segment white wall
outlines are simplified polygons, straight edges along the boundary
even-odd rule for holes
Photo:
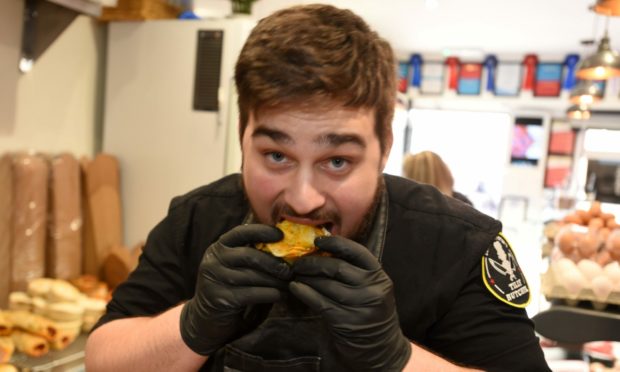
[[[79,16],[40,57],[34,64],[32,70],[26,74],[21,74],[17,69],[20,52],[22,25],[23,0],[1,0],[0,5],[0,152],[26,150],[30,149],[53,153],[68,151],[76,155],[92,155],[95,148],[97,126],[100,121],[100,98],[102,93],[101,78],[101,60],[103,53],[103,26],[88,16]]]
[[[605,20],[587,9],[596,0],[522,0],[518,1],[498,0],[349,0],[324,0],[320,1],[306,0],[258,0],[253,7],[253,15],[259,19],[278,9],[298,3],[327,3],[354,10],[384,37],[391,42],[394,49],[405,55],[412,52],[440,52],[445,48],[457,48],[477,49],[485,53],[540,53],[561,54],[569,52],[585,52],[579,43],[581,39],[592,38],[593,34],[601,36]],[[616,17],[610,20],[610,35],[613,48],[620,49],[620,19]],[[196,0],[195,2],[217,5],[223,0]]]

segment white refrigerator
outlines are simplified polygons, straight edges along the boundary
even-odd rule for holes
[[[149,231],[165,216],[171,198],[239,170],[241,159],[237,130],[238,116],[233,78],[236,59],[255,21],[249,18],[230,18],[214,20],[162,20],[143,22],[118,22],[110,24],[108,36],[104,110],[103,151],[118,156],[121,169],[121,193],[125,244],[131,246],[146,239]]]

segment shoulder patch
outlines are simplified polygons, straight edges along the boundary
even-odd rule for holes
[[[531,297],[529,288],[526,279],[506,238],[500,233],[489,248],[482,257],[482,278],[486,287],[496,298],[505,303],[514,307],[520,308],[524,308],[529,304]]]

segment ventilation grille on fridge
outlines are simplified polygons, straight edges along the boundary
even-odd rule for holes
[[[194,90],[193,109],[201,111],[219,111],[218,96],[218,92],[220,84],[220,77],[222,54],[222,47],[224,32],[221,30],[198,30],[198,38],[194,85]]]

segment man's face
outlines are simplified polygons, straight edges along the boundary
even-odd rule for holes
[[[244,186],[254,213],[260,222],[273,225],[283,219],[310,225],[324,225],[335,235],[354,237],[372,206],[379,181],[391,144],[391,137],[386,143],[386,155],[381,154],[379,141],[374,131],[374,114],[373,110],[337,107],[321,110],[276,109],[262,112],[258,117],[251,115],[242,140],[243,163],[242,170]]]

